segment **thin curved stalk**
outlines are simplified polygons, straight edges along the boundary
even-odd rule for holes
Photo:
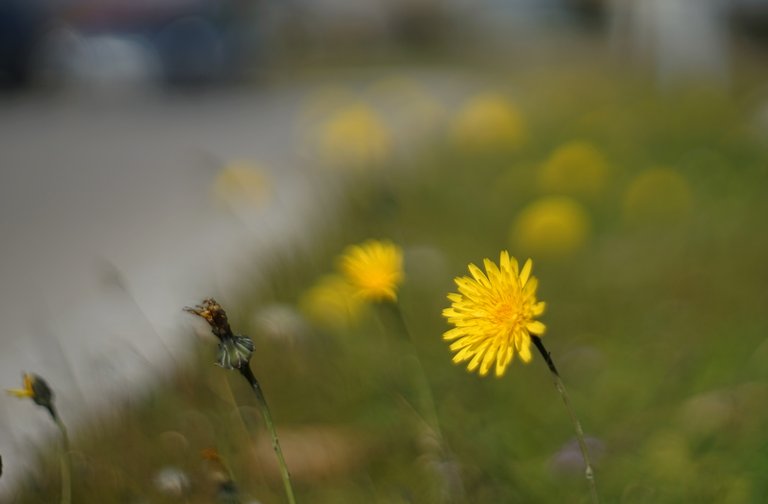
[[[258,381],[249,366],[246,365],[238,369],[240,372],[249,383],[254,391],[258,401],[264,421],[272,439],[272,446],[278,459],[278,463],[285,491],[289,504],[296,504],[296,502],[290,476],[279,441],[270,410],[265,397]]]
[[[62,490],[61,491],[61,504],[71,504],[71,471],[70,448],[68,433],[66,427],[58,415],[53,414],[53,419],[61,433],[60,465]]]
[[[544,359],[553,377],[556,388],[560,394],[569,416],[576,432],[577,440],[585,465],[585,476],[588,482],[590,490],[591,500],[593,504],[598,504],[599,502],[593,468],[592,467],[582,427],[570,403],[569,395],[553,361],[550,354],[546,349],[543,344],[540,337],[532,335],[532,339],[537,349]]]

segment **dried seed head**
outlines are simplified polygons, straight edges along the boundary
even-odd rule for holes
[[[184,310],[200,317],[204,319],[211,327],[213,334],[220,339],[233,336],[226,313],[219,303],[212,298],[207,298],[200,304],[194,307],[185,307]]]
[[[225,310],[212,298],[208,298],[195,307],[185,307],[184,310],[200,317],[207,321],[214,335],[220,340],[217,359],[217,364],[226,369],[241,369],[247,366],[255,347],[253,341],[246,336],[236,335],[232,332]]]

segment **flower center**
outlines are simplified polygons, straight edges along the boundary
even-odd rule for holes
[[[370,288],[378,289],[385,288],[391,283],[390,276],[387,272],[383,271],[371,271],[364,277],[364,283]]]
[[[491,314],[493,322],[505,328],[510,332],[517,328],[522,323],[523,312],[521,304],[518,299],[508,299],[500,302],[495,306]]]

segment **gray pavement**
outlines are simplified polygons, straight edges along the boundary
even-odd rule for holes
[[[334,202],[344,183],[338,173],[319,167],[306,146],[301,117],[311,84],[247,90],[225,90],[183,95],[138,94],[118,97],[72,93],[62,96],[26,96],[0,102],[0,388],[19,387],[23,370],[42,374],[55,389],[61,415],[72,426],[99,409],[107,409],[127,394],[151,386],[183,358],[194,324],[180,309],[213,294],[225,304],[246,271],[255,271],[261,258],[285,245],[304,247],[311,245],[313,237],[334,214]],[[34,403],[0,395],[0,447],[5,473],[0,481],[0,499],[30,464],[33,445],[55,432],[52,422]],[[272,196],[266,206],[233,213],[217,207],[211,199],[211,184],[222,161],[246,158],[268,169]],[[471,80],[454,72],[421,72],[417,80],[443,103],[453,102],[473,87]],[[395,131],[410,137],[407,109],[399,121]],[[369,86],[377,72],[362,78]],[[384,105],[391,112],[397,112],[391,103]]]
[[[105,408],[128,392],[150,385],[184,355],[192,324],[180,309],[212,294],[226,299],[242,271],[254,271],[253,261],[284,243],[300,242],[313,221],[333,213],[328,172],[318,171],[296,154],[298,114],[307,89],[282,88],[166,96],[136,96],[110,100],[97,96],[21,97],[0,102],[0,347],[0,388],[19,387],[23,370],[42,374],[56,390],[61,415],[73,424],[94,409]],[[0,450],[5,464],[0,495],[28,464],[31,446],[55,428],[43,412],[31,403],[0,395]],[[269,173],[271,196],[266,206],[238,213],[219,208],[211,198],[211,185],[221,161],[243,159],[259,162]]]

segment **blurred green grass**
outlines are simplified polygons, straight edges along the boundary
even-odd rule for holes
[[[341,214],[311,250],[284,250],[259,271],[245,272],[241,295],[225,303],[236,330],[253,336],[258,346],[252,364],[270,402],[301,502],[438,502],[443,487],[455,502],[587,502],[589,492],[578,465],[567,461],[572,428],[540,357],[526,366],[515,360],[502,379],[480,378],[453,364],[441,334],[447,327],[440,314],[455,277],[466,274],[466,266],[507,249],[523,261],[533,249],[513,236],[516,218],[525,207],[539,198],[563,194],[542,187],[539,170],[555,148],[574,139],[591,143],[604,157],[609,168],[599,195],[565,194],[585,210],[590,225],[573,251],[533,254],[540,298],[548,303],[545,341],[561,371],[587,435],[593,439],[598,490],[605,502],[694,502],[755,503],[768,500],[768,432],[768,367],[766,232],[768,169],[765,125],[756,124],[758,102],[750,85],[736,83],[731,93],[689,85],[659,93],[646,83],[602,69],[593,72],[549,69],[526,72],[495,90],[515,101],[526,124],[526,141],[518,148],[462,149],[441,133],[409,156],[395,157],[376,170],[358,172],[344,197]],[[211,502],[216,486],[198,451],[214,445],[232,469],[243,494],[265,503],[284,500],[270,450],[262,450],[267,437],[247,385],[235,375],[214,367],[214,344],[206,339],[194,357],[148,395],[129,401],[111,417],[94,420],[75,432],[75,502]],[[408,349],[371,307],[357,324],[336,330],[309,326],[291,338],[269,338],[254,315],[263,306],[295,307],[316,279],[333,270],[335,257],[349,244],[372,238],[389,238],[404,247],[406,278],[399,300],[434,397],[448,457],[438,451],[423,426],[405,368]],[[689,193],[681,208],[662,188],[642,197],[639,211],[626,201],[637,175],[659,165],[681,177]],[[56,456],[42,447],[38,468],[21,484],[15,503],[54,502],[58,494]],[[186,472],[192,484],[184,496],[163,495],[152,483],[160,469],[170,465]],[[247,276],[269,279],[266,287]]]

